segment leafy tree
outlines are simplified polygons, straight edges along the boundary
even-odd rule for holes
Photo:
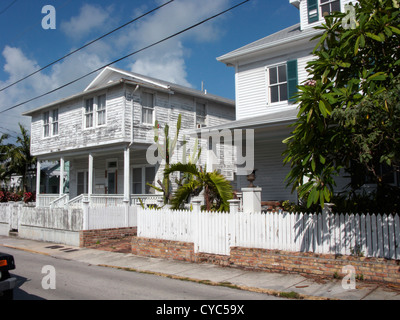
[[[356,162],[366,170],[374,172],[374,164],[384,163],[391,165],[398,163],[399,159],[398,149],[400,140],[395,129],[399,122],[398,101],[393,97],[398,87],[396,83],[400,72],[399,50],[400,46],[399,7],[397,0],[360,0],[354,7],[354,24],[350,27],[345,23],[349,18],[348,13],[337,12],[325,18],[325,23],[317,28],[322,31],[315,39],[319,40],[313,52],[315,59],[308,63],[309,79],[299,87],[297,98],[299,105],[299,113],[292,136],[284,141],[287,145],[284,163],[292,166],[287,178],[288,185],[292,185],[292,190],[297,190],[300,198],[306,198],[308,206],[318,203],[322,204],[331,200],[336,177],[343,168],[353,174],[351,164]],[[375,175],[378,182],[380,176]]]
[[[8,152],[11,146],[10,144],[5,144],[4,140],[5,141],[9,138],[9,134],[3,134],[0,138],[0,181],[5,180],[7,180],[9,177],[6,165],[7,164],[8,156]]]
[[[185,164],[181,163],[172,164],[168,169],[163,172],[167,175],[173,172],[181,172],[186,174],[187,178],[184,184],[180,185],[176,191],[171,201],[172,207],[174,209],[179,209],[187,201],[189,197],[199,195],[203,190],[204,192],[205,206],[207,211],[213,210],[222,211],[229,211],[229,205],[228,200],[233,199],[233,190],[231,185],[224,176],[216,171],[210,172],[206,172],[202,167],[198,167],[192,163]]]

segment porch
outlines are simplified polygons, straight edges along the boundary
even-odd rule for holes
[[[55,154],[38,157],[37,166],[36,195],[36,207],[43,208],[71,208],[82,207],[83,202],[88,202],[90,207],[105,207],[131,205],[141,205],[148,206],[160,204],[163,200],[163,195],[148,185],[155,185],[157,180],[161,178],[162,171],[159,165],[150,165],[146,160],[146,152],[148,144],[135,145],[137,144],[128,145],[124,144],[107,148],[76,151],[66,154]],[[41,193],[40,187],[41,183],[40,178],[41,165],[42,161],[55,161],[59,163],[59,181],[56,193]]]

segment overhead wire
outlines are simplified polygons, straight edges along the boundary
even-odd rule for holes
[[[131,24],[156,11],[176,0],[169,0],[169,1],[157,7],[152,9],[122,25],[95,39],[76,49],[67,54],[60,58],[35,71],[10,84],[0,89],[0,93],[1,92],[19,83],[40,72],[72,55],[85,48],[100,40],[121,29]]]
[[[40,95],[17,104],[13,106],[6,109],[0,111],[0,114],[16,108],[20,106],[38,99],[55,92],[64,88],[85,78],[105,68],[123,60],[134,55],[146,50],[181,34],[201,25],[238,7],[250,1],[251,0],[245,0],[233,6],[214,15],[173,34],[142,48],[113,61],[94,70],[67,83],[61,86]]]

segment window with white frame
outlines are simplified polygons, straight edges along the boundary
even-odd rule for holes
[[[58,135],[58,130],[59,126],[58,121],[58,109],[54,109],[53,111],[52,109],[52,135]]]
[[[269,103],[274,103],[288,100],[288,92],[287,71],[287,67],[285,63],[281,65],[268,68],[269,86]]]
[[[135,194],[149,194],[154,193],[154,189],[151,188],[148,184],[154,185],[154,183],[156,171],[154,166],[147,166],[143,167],[136,167],[132,169],[132,193]]]
[[[94,126],[93,117],[94,98],[90,98],[85,100],[85,128],[91,128]]]
[[[59,113],[58,109],[54,109],[47,111],[43,112],[42,116],[43,122],[43,137],[49,137],[53,136],[58,135],[59,129]]]
[[[153,124],[154,104],[154,95],[150,93],[144,92],[143,92],[141,96],[142,106],[142,123],[145,124]]]
[[[202,126],[206,125],[206,104],[197,102],[196,105],[196,125],[198,126]]]
[[[43,113],[43,137],[49,137],[50,135],[50,113],[51,112],[47,111]]]
[[[105,125],[106,123],[106,94],[104,94],[97,97],[97,125]]]
[[[337,11],[341,11],[340,0],[321,0],[321,6],[320,4],[321,9],[321,13],[322,17],[324,17],[331,14],[332,13]]]

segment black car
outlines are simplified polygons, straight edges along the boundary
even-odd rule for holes
[[[6,254],[0,252],[0,300],[13,300],[13,290],[16,285],[16,278],[10,276],[9,271],[15,269],[15,263],[14,259],[12,255]]]

